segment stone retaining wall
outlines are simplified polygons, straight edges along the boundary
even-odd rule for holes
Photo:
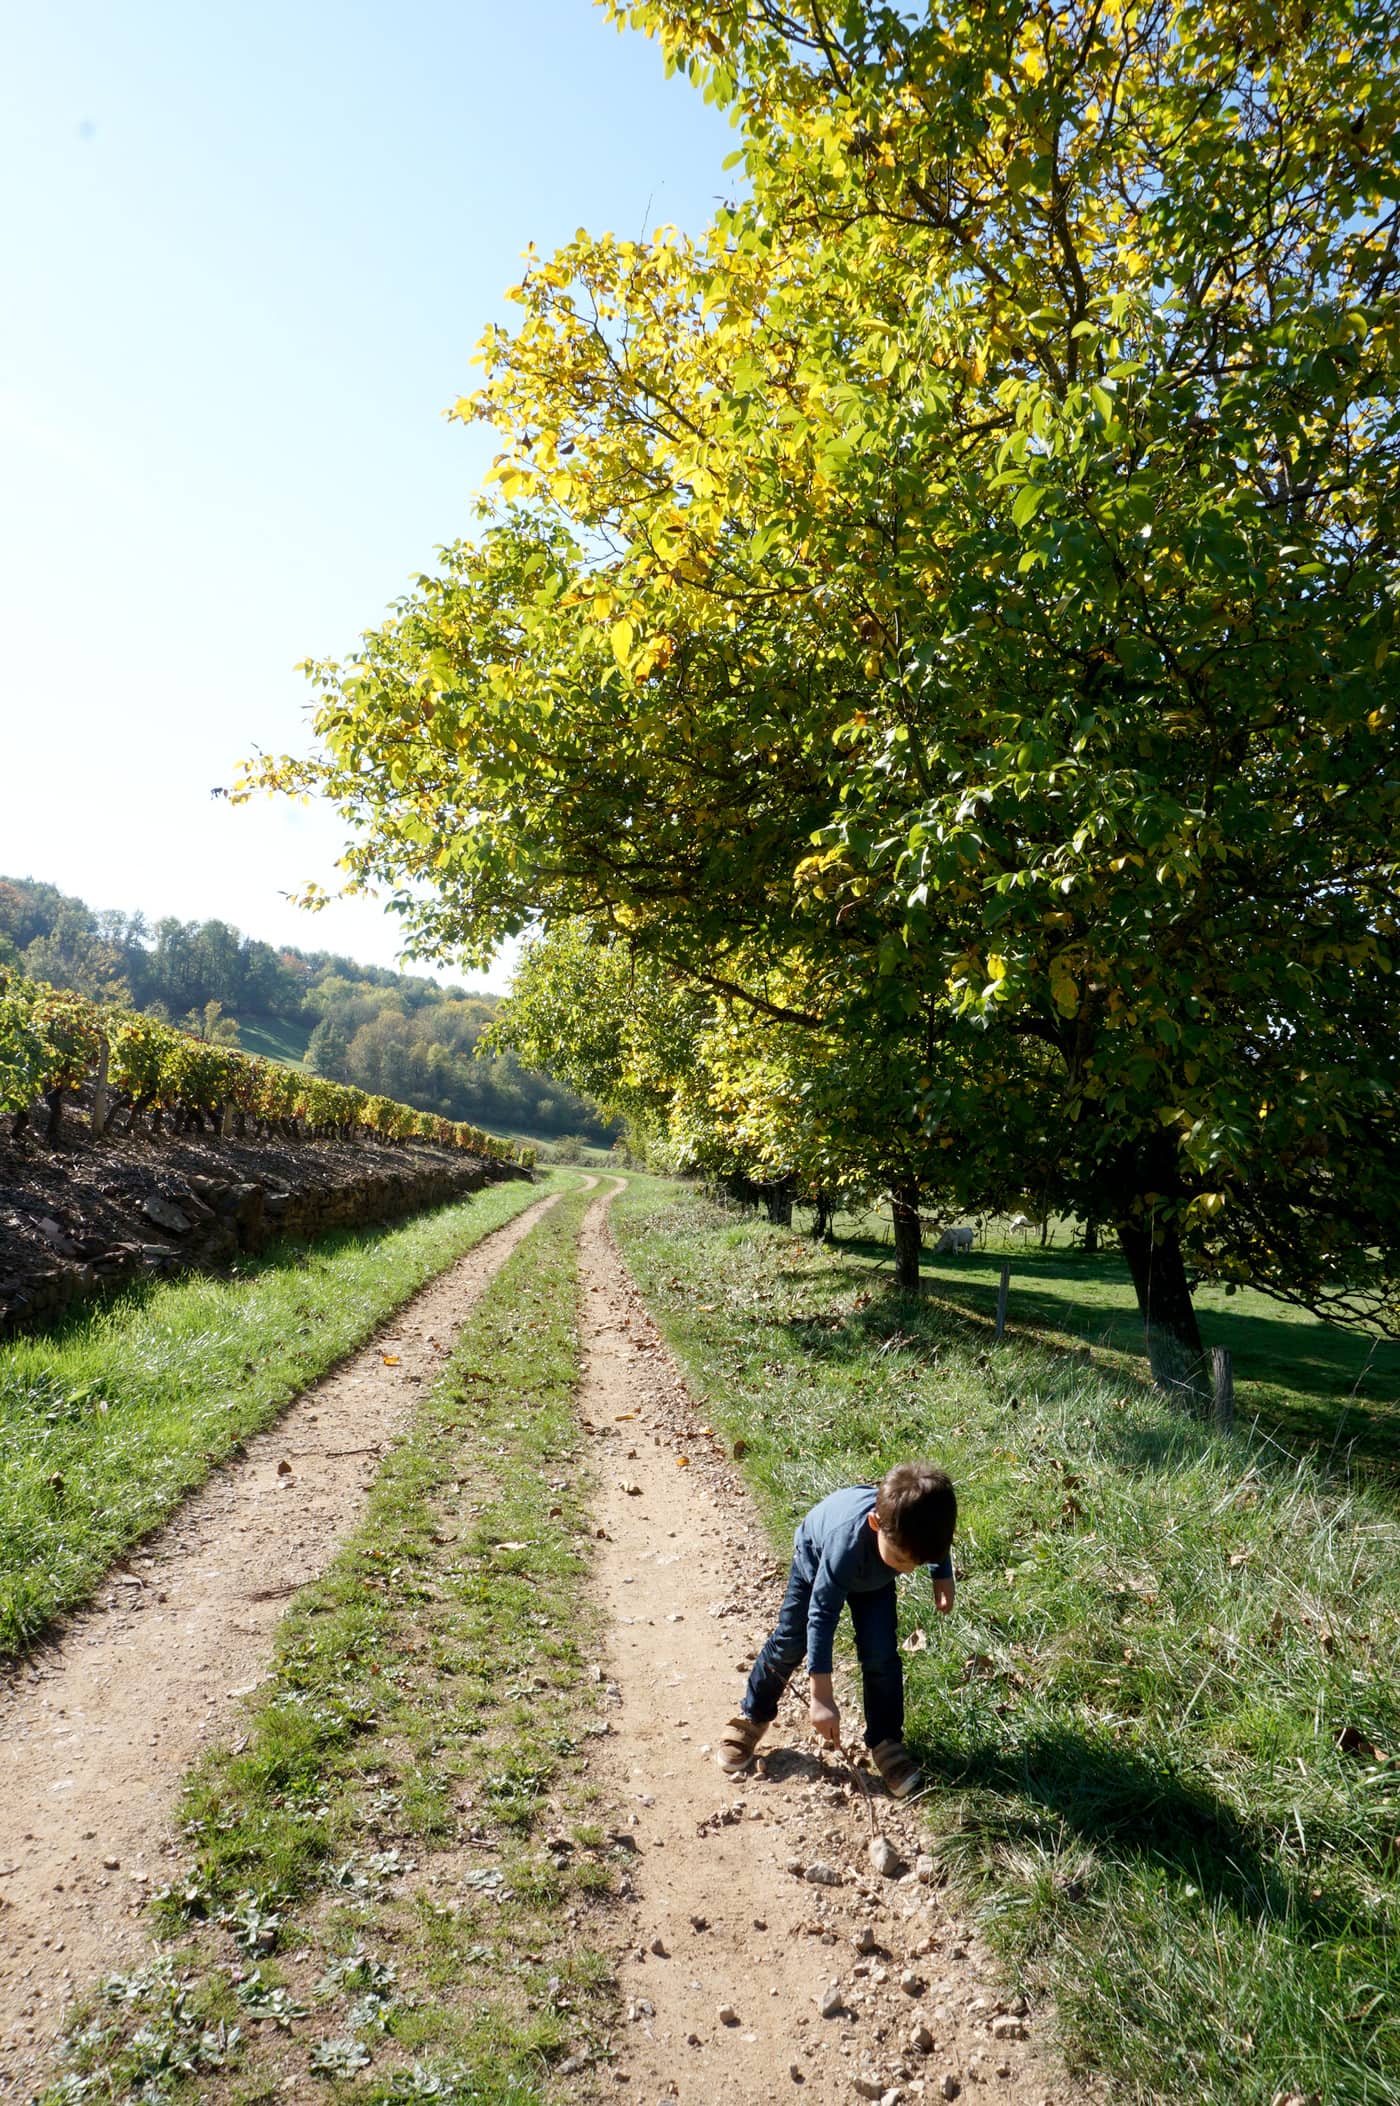
[[[285,1151],[278,1166],[284,1174],[264,1178],[197,1173],[162,1165],[140,1171],[123,1166],[119,1229],[111,1221],[88,1228],[66,1207],[55,1205],[51,1213],[27,1208],[23,1226],[43,1238],[44,1262],[25,1265],[9,1278],[0,1240],[0,1333],[44,1325],[77,1302],[158,1274],[221,1268],[240,1253],[257,1252],[279,1235],[307,1240],[334,1231],[390,1222],[461,1198],[491,1182],[530,1175],[514,1164],[466,1156],[447,1159],[440,1150],[415,1160],[415,1150],[397,1149],[333,1177],[317,1176],[316,1148],[308,1146],[292,1180],[285,1176]]]

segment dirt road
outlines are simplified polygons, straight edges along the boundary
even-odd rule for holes
[[[234,1465],[221,1469],[139,1556],[113,1570],[96,1606],[71,1620],[58,1643],[35,1656],[0,1697],[0,2099],[28,2096],[75,1996],[149,1947],[140,1912],[148,1889],[162,1885],[175,1844],[171,1822],[184,1772],[208,1745],[235,1734],[240,1703],[268,1669],[274,1629],[292,1592],[320,1573],[358,1518],[383,1453],[481,1292],[554,1198],[545,1198],[493,1233],[397,1312],[374,1341],[299,1399]]]
[[[614,1249],[606,1223],[610,1189],[590,1207],[583,1230],[580,1412],[598,1482],[595,1582],[609,1627],[610,1735],[595,1745],[594,1776],[614,1834],[631,1840],[618,1964],[623,2016],[610,2059],[559,2078],[564,2097],[629,2098],[637,2106],[759,2106],[789,2095],[815,2102],[981,2098],[1025,2106],[1083,2106],[1098,2093],[1068,2080],[1054,2050],[1050,2014],[1000,1999],[989,1955],[944,1899],[933,1861],[920,1855],[919,1812],[863,1790],[842,1761],[815,1749],[796,1686],[753,1774],[736,1785],[720,1775],[711,1751],[780,1597],[785,1578],[734,1467],[698,1416]],[[73,1997],[150,1950],[141,1904],[176,1850],[171,1824],[185,1770],[207,1745],[239,1732],[239,1704],[267,1670],[284,1601],[322,1568],[358,1517],[381,1456],[477,1297],[550,1201],[545,1200],[496,1233],[404,1308],[376,1342],[303,1399],[203,1491],[0,1702],[0,2100],[30,2096]],[[905,1622],[927,1621],[926,1581],[914,1581]],[[888,1862],[878,1870],[870,1846],[883,1839]]]
[[[734,1469],[699,1418],[612,1245],[602,1198],[588,1213],[583,1245],[585,1367],[580,1406],[600,1481],[597,1580],[614,1635],[609,1666],[617,1693],[605,1760],[610,1793],[634,1841],[628,1944],[619,1961],[627,2024],[615,2068],[640,2106],[756,2106],[786,2095],[815,2102],[983,2097],[1028,2106],[1075,2106],[1092,2094],[1069,2082],[1052,2048],[1048,2016],[998,1998],[989,1957],[966,1923],[945,1909],[931,1860],[920,1856],[918,1814],[875,1791],[869,1802],[843,1760],[821,1754],[809,1733],[799,1675],[755,1773],[735,1785],[713,1763],[712,1744],[742,1695],[744,1676],[776,1610],[786,1579]],[[904,1620],[927,1621],[927,1580],[915,1580],[905,1598]],[[871,1863],[872,1814],[896,1864],[888,1875]],[[848,1725],[859,1719],[858,1697],[846,1691]]]

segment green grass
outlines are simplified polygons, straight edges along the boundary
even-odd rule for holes
[[[402,1225],[333,1235],[311,1244],[284,1244],[239,1262],[233,1278],[190,1276],[156,1285],[71,1317],[50,1333],[0,1344],[0,1660],[31,1646],[60,1612],[84,1601],[113,1559],[165,1519],[248,1435],[270,1424],[292,1398],[370,1336],[378,1324],[432,1276],[540,1196],[540,1188],[513,1179]]]
[[[585,1818],[577,1750],[602,1724],[586,1661],[595,1632],[580,1592],[591,1534],[578,1467],[577,1233],[585,1195],[574,1194],[541,1221],[490,1286],[447,1368],[381,1471],[362,1525],[320,1581],[300,1593],[280,1629],[273,1673],[239,1747],[212,1755],[189,1780],[183,1812],[189,1864],[156,1903],[158,1921],[180,1947],[103,1988],[75,2028],[69,2075],[46,2096],[52,2102],[127,2096],[267,2101],[319,2077],[322,2096],[380,2103],[429,2097],[474,2106],[531,2106],[566,2048],[593,2050],[610,2003],[606,1964],[582,1945],[576,1923],[589,1897],[614,1885],[613,1851]],[[564,1830],[574,1847],[548,1849],[541,1838]]]
[[[1017,1986],[1055,1996],[1071,2056],[1112,2073],[1119,2097],[1251,2106],[1292,2090],[1334,2106],[1400,2101],[1400,1529],[1382,1488],[1357,1488],[1246,1430],[1226,1441],[1174,1411],[1145,1384],[1022,1338],[997,1349],[955,1309],[888,1295],[873,1265],[638,1180],[613,1209],[624,1252],[712,1421],[750,1443],[744,1465],[781,1543],[804,1508],[833,1485],[873,1477],[898,1458],[925,1453],[946,1464],[960,1490],[959,1597],[951,1618],[934,1620],[923,1579],[909,1583],[903,1614],[928,1628],[929,1649],[909,1656],[910,1737],[934,1784],[925,1804],[932,1846],[981,1916]]]
[[[275,1060],[296,1068],[303,1068],[312,1028],[286,1020],[265,1016],[260,1018],[238,1018],[240,1050],[250,1054]]]
[[[1231,1351],[1237,1391],[1237,1413],[1293,1447],[1305,1444],[1333,1459],[1349,1459],[1361,1470],[1388,1478],[1400,1489],[1400,1343],[1331,1325],[1253,1290],[1206,1284],[1194,1295],[1204,1342]],[[1123,1367],[1146,1371],[1142,1324],[1126,1263],[1111,1249],[1092,1257],[1067,1244],[1069,1224],[1057,1224],[1057,1244],[1041,1251],[1034,1236],[1023,1242],[993,1222],[984,1248],[959,1257],[924,1255],[925,1291],[983,1318],[993,1318],[1002,1261],[1013,1267],[1007,1321],[1014,1327],[1086,1342],[1121,1358]],[[874,1214],[838,1216],[837,1239],[842,1248],[879,1266],[892,1263],[886,1228]]]

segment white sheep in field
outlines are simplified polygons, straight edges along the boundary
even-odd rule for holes
[[[974,1231],[971,1226],[959,1226],[946,1229],[939,1238],[935,1248],[935,1255],[969,1252],[973,1249]]]

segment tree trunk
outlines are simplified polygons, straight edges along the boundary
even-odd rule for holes
[[[824,1190],[818,1189],[814,1196],[814,1217],[811,1232],[812,1240],[825,1243],[829,1238],[833,1209],[831,1198]]]
[[[920,1288],[921,1230],[919,1215],[919,1186],[910,1181],[895,1187],[891,1194],[894,1235],[894,1275],[896,1287],[901,1291],[917,1293]]]
[[[793,1188],[790,1178],[767,1184],[764,1190],[764,1201],[768,1220],[774,1225],[791,1229],[793,1208]]]
[[[1097,1255],[1100,1247],[1100,1232],[1098,1223],[1092,1220],[1085,1223],[1083,1248],[1086,1255]]]
[[[1138,1223],[1119,1222],[1119,1240],[1129,1266],[1146,1335],[1151,1373],[1158,1387],[1196,1404],[1205,1400],[1204,1354],[1177,1233],[1171,1226],[1159,1230],[1156,1239]]]

